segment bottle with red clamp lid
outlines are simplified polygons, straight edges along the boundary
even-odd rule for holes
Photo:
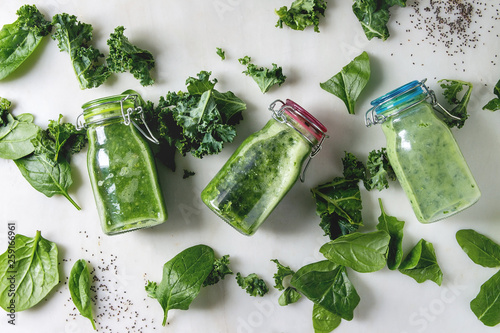
[[[319,151],[326,136],[326,129],[323,124],[296,103],[287,99],[285,103],[279,100],[272,103],[269,108],[273,116],[262,129],[249,136],[238,148],[202,192],[201,197],[204,203],[221,218],[242,233],[246,235],[252,235],[265,220],[299,178],[303,181],[304,175],[309,162]]]

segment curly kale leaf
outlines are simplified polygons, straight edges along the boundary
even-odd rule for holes
[[[314,26],[314,31],[319,33],[319,23],[320,15],[324,17],[327,4],[327,2],[323,0],[295,0],[291,5],[289,10],[285,5],[279,9],[275,10],[276,14],[280,17],[275,27],[283,28],[283,23],[294,30],[303,30],[307,27]]]
[[[222,59],[220,60],[225,60],[226,58],[225,51],[221,48],[217,47],[216,50],[217,55]]]
[[[253,78],[253,79],[258,85],[262,93],[268,92],[271,88],[273,86],[277,84],[280,86],[286,81],[286,77],[283,73],[282,67],[278,67],[275,63],[272,64],[273,68],[271,69],[263,67],[259,67],[251,63],[251,58],[247,56],[243,57],[245,58],[240,58],[239,61],[242,65],[246,65],[247,69],[243,73]]]
[[[281,291],[285,289],[285,286],[283,285],[283,281],[285,277],[293,275],[295,273],[294,271],[290,269],[290,267],[282,265],[277,259],[272,259],[271,261],[275,263],[277,266],[277,271],[274,275],[273,277],[275,281],[275,286],[273,287]]]
[[[346,151],[343,159],[342,157],[343,170],[343,174],[345,179],[352,180],[365,180],[366,176],[366,169],[363,163],[357,159],[355,155]]]
[[[8,76],[14,71],[29,57],[40,44],[44,36],[48,35],[52,29],[51,22],[46,20],[44,16],[40,12],[35,5],[24,5],[17,10],[18,19],[13,23],[4,25],[0,31],[0,80]]]
[[[86,132],[84,129],[78,130],[76,128],[72,123],[62,123],[62,115],[59,115],[58,121],[50,120],[47,130],[48,137],[54,142],[55,148],[54,161],[57,162],[60,158],[64,158],[69,161],[71,156],[72,155],[77,153],[85,147],[87,140]]]
[[[9,110],[11,106],[11,102],[8,100],[4,98],[0,97],[0,126],[5,126],[8,122],[7,116],[10,114]]]
[[[264,280],[258,277],[258,274],[253,273],[244,278],[239,271],[236,276],[237,283],[241,288],[246,290],[246,292],[252,296],[264,296],[269,290]]]
[[[92,39],[92,26],[78,21],[75,15],[64,14],[56,14],[53,18],[52,22],[55,28],[55,32],[52,36],[53,39],[58,41],[58,46],[61,51],[68,52],[81,89],[94,88],[99,86],[109,77],[111,73],[107,67],[98,61],[105,56],[90,44]]]
[[[140,80],[141,85],[144,86],[152,85],[155,81],[151,76],[150,71],[155,67],[155,61],[151,52],[141,49],[130,43],[129,39],[124,34],[125,27],[119,26],[115,28],[114,33],[110,34],[110,37],[107,42],[111,51],[106,59],[107,65],[110,71],[117,73],[122,73],[126,71],[130,71],[136,79]]]
[[[203,287],[210,285],[213,285],[220,281],[224,279],[226,275],[234,274],[229,267],[230,262],[229,255],[224,255],[219,259],[215,259],[212,270],[206,279],[203,283]]]
[[[384,189],[389,187],[389,180],[396,181],[396,176],[387,156],[386,148],[382,148],[379,150],[374,150],[369,153],[368,158],[367,165],[366,163],[368,176],[365,182],[365,189],[370,190],[376,188],[380,191]]]
[[[500,79],[496,84],[493,90],[493,92],[497,97],[489,101],[482,109],[484,110],[486,109],[491,111],[495,111],[500,110]]]
[[[355,15],[361,24],[367,38],[370,40],[375,37],[384,40],[386,40],[390,35],[387,25],[389,21],[390,15],[389,8],[395,5],[398,5],[402,7],[406,7],[406,0],[355,0],[352,9]]]
[[[470,100],[473,87],[472,83],[458,80],[443,79],[443,80],[438,81],[443,89],[443,94],[447,102],[452,108],[449,112],[453,117],[453,118],[448,115],[444,115],[443,121],[451,128],[455,126],[459,128],[463,127],[465,122],[469,116],[467,112],[467,106]],[[464,87],[467,89],[462,93]]]

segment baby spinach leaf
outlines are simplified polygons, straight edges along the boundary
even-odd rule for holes
[[[467,230],[459,230],[456,234],[456,238],[460,246],[473,262],[484,267],[500,267],[500,246],[487,237],[473,230],[469,229]]]
[[[331,93],[340,98],[347,107],[349,114],[355,114],[355,103],[368,82],[370,77],[370,65],[368,53],[364,52],[355,58],[338,73],[325,82],[320,83],[320,87],[326,91]]]
[[[384,230],[390,235],[390,239],[387,257],[387,265],[389,269],[394,270],[398,268],[402,261],[403,257],[402,241],[403,239],[403,230],[405,222],[399,220],[395,217],[387,215],[384,209],[381,199],[379,197],[379,203],[381,211],[381,214],[378,219],[379,223],[376,227],[379,230]]]
[[[319,23],[320,15],[324,17],[327,4],[327,2],[323,0],[295,0],[291,5],[289,10],[286,6],[282,6],[279,10],[274,10],[279,17],[276,27],[283,28],[283,23],[294,30],[303,30],[309,26],[314,26],[314,31],[319,33]]]
[[[92,310],[92,303],[90,293],[91,284],[90,277],[90,273],[86,261],[82,259],[76,261],[71,270],[69,278],[68,285],[71,297],[76,307],[82,316],[88,318],[91,322],[94,330],[96,330],[95,322],[94,322]]]
[[[30,154],[34,151],[34,147],[31,141],[36,137],[41,128],[31,122],[20,121],[12,117],[6,126],[12,126],[10,130],[0,141],[0,158],[16,160]]]
[[[348,278],[345,267],[326,260],[318,262],[301,267],[292,277],[290,284],[302,294],[316,304],[320,305],[329,311],[334,313],[347,320],[353,320],[353,312],[360,300],[360,299],[354,287]]]
[[[14,240],[14,254],[10,248],[0,256],[0,305],[4,310],[9,311],[13,304],[15,312],[19,312],[31,308],[45,298],[48,294],[59,282],[58,259],[58,250],[56,244],[45,239],[41,236],[41,232],[37,231],[35,237],[31,238],[20,234],[16,234]],[[13,291],[10,287],[14,285]]]
[[[340,325],[342,318],[336,314],[331,312],[327,310],[323,307],[317,304],[314,304],[313,309],[312,315],[312,319],[314,331],[314,333],[327,333],[331,332]]]
[[[278,299],[278,303],[280,306],[284,306],[297,302],[302,296],[295,288],[291,287],[287,287]]]
[[[244,277],[238,272],[236,276],[236,279],[239,286],[252,296],[264,296],[269,290],[264,280],[260,278],[257,274],[253,273],[249,274],[248,276]]]
[[[247,56],[244,58],[239,59],[239,62],[247,66],[247,69],[242,72],[248,76],[252,77],[259,87],[262,93],[268,92],[271,88],[273,86],[277,84],[280,86],[286,81],[286,77],[283,73],[282,68],[273,63],[271,69],[263,67],[259,67],[251,63],[251,58]]]
[[[341,236],[330,242],[325,244],[320,248],[320,252],[329,260],[339,265],[350,267],[354,270],[361,273],[372,272],[377,271],[385,267],[387,259],[387,255],[390,239],[390,235],[383,230],[367,233],[361,233],[357,232]]]
[[[399,267],[400,272],[413,278],[419,283],[430,280],[439,285],[442,283],[443,274],[437,262],[435,252],[432,244],[422,239],[421,239],[405,258]]]
[[[369,153],[367,163],[366,165],[367,169],[367,179],[364,184],[366,189],[369,190],[376,188],[380,191],[384,189],[389,187],[389,180],[395,181],[397,179],[394,171],[391,165],[387,156],[386,148],[384,147],[379,150],[373,150]]]
[[[164,327],[167,321],[168,311],[174,309],[187,310],[189,306],[199,293],[203,283],[207,278],[213,268],[214,258],[214,253],[213,249],[205,245],[197,245],[186,249],[164,264],[163,269],[163,278],[159,284],[149,281],[146,287],[146,290],[149,296],[158,300],[164,311],[164,318],[162,324]]]
[[[448,116],[449,115],[444,115],[443,120],[450,128],[457,126],[457,128],[463,127],[465,122],[469,116],[467,112],[467,107],[470,100],[471,95],[473,87],[472,83],[458,80],[443,79],[438,81],[443,89],[443,94],[446,99],[448,103],[452,108],[449,113],[460,119],[455,119]],[[460,98],[460,96],[465,86],[467,89]]]
[[[285,289],[284,284],[283,286],[283,281],[285,277],[293,275],[295,273],[294,271],[290,269],[290,267],[282,265],[277,259],[273,259],[270,261],[274,262],[277,266],[277,271],[274,275],[273,277],[275,281],[275,286],[273,287],[281,291]]]
[[[494,98],[487,103],[482,109],[485,110],[495,111],[500,110],[500,79],[496,84],[493,90],[493,92],[496,96],[496,98]]]
[[[4,25],[0,31],[0,80],[8,76],[20,66],[34,51],[40,44],[44,36],[48,35],[52,28],[50,21],[45,20],[44,16],[40,12],[35,5],[23,5],[17,12],[18,18],[14,23]]]
[[[487,326],[495,326],[500,323],[500,271],[499,271],[482,285],[480,291],[474,300],[472,300],[470,304],[471,309],[478,319]]]
[[[229,275],[234,273],[232,271],[229,267],[230,262],[229,259],[229,255],[224,255],[219,259],[215,259],[212,270],[206,279],[203,283],[203,287],[216,284],[219,280],[224,279],[226,275]]]

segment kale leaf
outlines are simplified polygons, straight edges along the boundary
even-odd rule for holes
[[[275,286],[273,287],[281,291],[285,289],[284,284],[283,286],[283,281],[285,277],[293,275],[295,273],[294,271],[290,269],[290,267],[282,265],[277,259],[272,259],[271,261],[275,263],[277,266],[277,271],[274,275],[273,277],[275,281]]]
[[[355,0],[352,9],[355,15],[361,24],[367,38],[370,40],[375,37],[385,40],[390,36],[387,26],[390,16],[389,8],[395,5],[406,7],[406,0]]]
[[[282,67],[278,67],[275,63],[272,64],[272,69],[257,66],[251,62],[251,58],[247,56],[243,57],[245,58],[240,58],[239,61],[242,65],[246,65],[247,69],[243,73],[253,78],[253,79],[258,85],[262,93],[268,92],[271,88],[273,86],[277,84],[280,86],[286,81],[286,77],[283,73]]]
[[[0,31],[0,80],[8,76],[20,66],[34,51],[40,44],[44,36],[48,35],[52,29],[51,22],[46,20],[44,16],[40,12],[35,5],[24,5],[17,10],[18,19],[14,23],[4,25]]]
[[[209,275],[203,283],[203,287],[216,284],[219,281],[224,279],[226,275],[234,274],[229,267],[230,262],[229,255],[225,255],[220,258],[215,260],[213,264],[213,268]]]
[[[259,278],[257,274],[253,273],[245,277],[244,278],[239,271],[236,275],[236,279],[239,286],[252,296],[264,296],[269,290],[264,280]]]
[[[366,169],[363,163],[357,159],[355,155],[351,153],[346,151],[343,159],[342,157],[343,171],[344,178],[351,180],[365,180],[366,176]]]
[[[10,113],[9,110],[11,106],[11,102],[8,100],[4,98],[0,97],[0,126],[3,126],[7,125],[8,121],[7,116],[11,114]]]
[[[472,83],[458,80],[443,79],[438,81],[443,89],[443,94],[446,99],[448,103],[452,108],[449,112],[452,116],[459,118],[458,119],[452,118],[448,115],[444,115],[443,121],[451,128],[455,126],[458,128],[462,127],[469,116],[467,112],[467,106],[470,100],[471,95],[473,87]],[[466,86],[466,90],[463,94],[461,98],[459,96],[463,90]]]
[[[110,53],[106,59],[107,66],[111,72],[122,73],[126,71],[130,71],[136,79],[140,80],[141,85],[144,86],[152,85],[155,81],[151,76],[150,71],[155,67],[155,61],[151,52],[141,49],[130,43],[129,39],[124,34],[125,27],[119,26],[115,28],[114,33],[111,33],[107,43],[110,49]]]
[[[327,2],[323,0],[295,0],[291,5],[289,10],[285,5],[274,11],[280,17],[275,27],[283,28],[283,23],[294,30],[303,30],[309,26],[314,26],[314,31],[319,33],[319,23],[320,15],[324,17],[327,4]]]
[[[489,101],[482,109],[484,110],[486,109],[491,111],[495,111],[500,110],[500,79],[496,84],[493,90],[493,92],[497,97]]]
[[[104,63],[100,63],[99,59],[105,56],[90,44],[92,39],[92,26],[78,21],[76,16],[64,13],[62,14],[56,14],[51,21],[55,28],[55,32],[52,36],[53,39],[58,41],[58,46],[60,50],[69,53],[73,67],[81,89],[94,88],[99,86],[109,77],[111,73]]]
[[[217,55],[222,59],[220,60],[224,60],[226,59],[225,52],[222,48],[217,47],[216,50]]]
[[[389,187],[389,180],[396,181],[396,176],[387,156],[387,152],[385,146],[379,150],[373,150],[369,153],[368,158],[366,165],[367,171],[367,177],[365,183],[365,189],[370,190],[376,188],[380,191],[384,189]]]

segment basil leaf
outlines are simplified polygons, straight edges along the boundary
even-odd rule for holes
[[[473,230],[469,229],[467,230],[459,230],[456,234],[456,238],[460,246],[473,262],[484,267],[500,267],[500,246],[487,237]]]
[[[487,103],[482,109],[485,110],[495,111],[500,110],[500,79],[496,84],[493,90],[493,92],[496,96],[496,98],[494,98]]]
[[[372,272],[377,271],[385,267],[387,259],[387,255],[390,239],[390,235],[385,231],[382,230],[369,233],[360,233],[358,232],[342,236],[325,244],[320,248],[320,252],[329,260],[339,265],[350,267],[354,270],[361,273]]]
[[[197,245],[186,249],[164,264],[163,269],[163,277],[160,283],[148,282],[146,289],[148,296],[157,299],[164,311],[164,318],[162,324],[164,327],[167,321],[168,311],[174,309],[187,310],[189,306],[199,293],[203,283],[206,279],[212,270],[215,258],[213,249],[205,245]]]
[[[348,278],[345,267],[326,260],[318,262],[301,267],[292,277],[290,284],[302,294],[315,303],[322,306],[327,310],[334,313],[347,320],[353,320],[353,312],[360,300],[359,296],[354,287]]]
[[[394,270],[398,268],[402,261],[403,257],[402,241],[403,239],[403,230],[405,222],[401,221],[394,217],[386,214],[383,207],[382,201],[379,197],[379,203],[381,211],[381,216],[378,218],[379,224],[375,227],[379,230],[384,230],[390,235],[390,239],[388,252],[387,257],[387,265],[389,269]]]
[[[312,317],[314,333],[328,333],[332,331],[340,325],[342,318],[338,316],[338,315],[327,310],[323,307],[315,303],[313,307]]]
[[[40,130],[40,127],[32,123],[27,122],[23,122],[13,119],[13,122],[17,122],[9,132],[9,133],[0,140],[0,158],[16,160],[30,154],[35,150],[31,140],[34,139]]]
[[[90,273],[86,261],[81,259],[76,261],[70,273],[68,285],[71,297],[76,307],[82,316],[88,318],[91,322],[94,330],[96,330],[95,322],[94,321],[92,311],[92,304],[90,294],[91,281],[90,280]]]
[[[278,303],[280,306],[284,306],[297,302],[302,296],[295,288],[291,287],[287,287],[283,293],[279,296]]]
[[[413,278],[419,283],[430,280],[439,285],[442,283],[443,274],[437,262],[435,252],[432,244],[422,239],[421,239],[410,252],[403,261],[399,267],[400,272]]]
[[[474,300],[472,300],[470,304],[471,309],[478,319],[488,326],[494,326],[500,323],[500,271],[499,271],[482,285],[480,291]]]
[[[368,53],[364,52],[342,68],[342,70],[327,81],[320,84],[320,87],[326,91],[331,93],[340,98],[347,107],[349,114],[355,114],[355,103],[361,93],[368,82],[370,77],[370,65]]]
[[[14,254],[11,247],[0,256],[0,305],[5,311],[10,311],[11,307],[17,312],[31,308],[45,298],[48,294],[59,282],[58,259],[58,250],[56,244],[45,239],[41,236],[41,232],[37,231],[35,237],[31,238],[18,234],[8,246],[13,246]],[[14,291],[10,288],[14,284]]]

